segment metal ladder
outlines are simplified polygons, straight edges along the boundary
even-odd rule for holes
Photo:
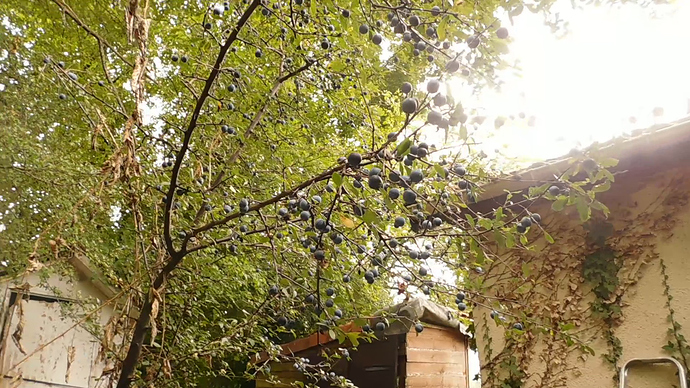
[[[629,360],[621,367],[619,380],[620,382],[619,388],[627,388],[627,372],[630,367],[636,364],[674,364],[678,370],[679,384],[679,388],[687,388],[686,373],[681,363],[674,358],[666,357],[660,357],[656,358],[648,358],[650,359],[634,358]]]

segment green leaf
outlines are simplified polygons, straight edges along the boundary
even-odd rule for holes
[[[615,176],[607,170],[602,170],[603,173],[606,178],[611,182],[615,182]]]
[[[555,211],[562,211],[565,207],[568,200],[568,198],[564,196],[559,196],[552,204],[551,208]]]
[[[487,230],[492,229],[493,225],[492,221],[490,219],[481,217],[478,221],[478,225],[482,228],[487,229]]]
[[[340,187],[342,185],[343,179],[341,174],[337,172],[334,172],[332,176],[332,180],[335,185],[336,188]]]
[[[599,165],[605,168],[608,168],[617,166],[619,162],[620,161],[614,158],[605,158],[603,159],[598,161]]]
[[[591,209],[590,208],[586,202],[584,197],[578,197],[575,202],[576,207],[580,217],[580,220],[583,222],[587,221],[590,217],[591,213]]]
[[[464,141],[467,140],[468,136],[468,134],[467,129],[465,125],[461,125],[459,135],[460,139]]]
[[[358,197],[362,189],[358,189],[353,186],[350,179],[343,179],[342,181],[342,185],[345,189],[351,196]]]
[[[356,332],[350,332],[352,333],[347,333],[347,337],[351,344],[356,347],[359,345],[359,338],[360,334]]]
[[[340,72],[346,68],[346,64],[342,60],[338,59],[331,62],[329,68],[334,71],[336,72]]]
[[[396,148],[396,154],[400,156],[401,155],[403,155],[408,151],[412,144],[412,141],[408,138],[407,138],[401,142]]]
[[[599,193],[607,191],[610,189],[611,185],[610,181],[606,181],[606,182],[596,185],[592,188],[592,191],[596,193]]]
[[[434,166],[433,166],[437,174],[443,178],[446,178],[446,172],[444,168],[437,163],[435,163]]]
[[[512,233],[507,233],[506,232],[505,237],[506,248],[510,248],[514,247],[516,243],[515,239],[515,235]]]
[[[556,241],[554,239],[548,232],[544,231],[544,236],[547,241],[552,244]]]
[[[575,325],[572,323],[568,323],[561,325],[561,331],[567,331],[571,330],[575,328]]]
[[[494,212],[496,221],[502,221],[504,217],[503,207],[498,207]]]
[[[608,207],[599,201],[598,200],[594,200],[591,204],[591,208],[602,211],[607,218],[610,213],[610,211]]]
[[[375,223],[378,219],[378,218],[377,214],[372,211],[368,209],[367,209],[364,214],[362,218],[364,222],[368,223],[366,224],[371,224]]]
[[[474,219],[471,215],[467,214],[465,214],[465,216],[472,228],[475,228],[475,223]]]
[[[546,183],[546,184],[536,187],[530,187],[528,193],[529,197],[537,197],[543,195],[548,189],[551,185],[551,183]]]
[[[494,232],[494,239],[499,247],[504,248],[506,247],[506,240],[504,236],[500,231],[496,230]]]
[[[528,244],[528,240],[525,234],[520,234],[520,241],[522,245],[526,245]]]

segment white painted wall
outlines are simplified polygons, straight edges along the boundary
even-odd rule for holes
[[[51,290],[39,286],[39,277],[35,274],[30,274],[22,278],[0,283],[3,312],[1,321],[4,327],[0,351],[2,374],[0,388],[39,388],[56,387],[99,388],[107,386],[108,381],[100,378],[106,364],[99,355],[100,341],[81,326],[77,320],[65,316],[61,311],[64,300],[82,300],[88,297],[96,297],[103,303],[106,298],[87,281],[68,281],[55,275],[48,280],[49,285],[58,289],[62,302],[53,302],[41,300],[22,300],[20,305],[16,302],[10,305],[12,289],[28,282],[30,294],[51,297],[55,296]],[[111,306],[107,306],[93,315],[102,326],[106,324],[114,312]],[[22,326],[20,341],[16,341],[12,335]]]

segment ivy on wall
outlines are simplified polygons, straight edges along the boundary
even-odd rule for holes
[[[617,372],[618,363],[623,351],[620,339],[615,335],[614,328],[622,313],[620,302],[622,295],[614,295],[620,284],[618,277],[618,273],[621,268],[621,264],[613,248],[606,243],[606,238],[613,234],[613,227],[610,223],[600,220],[594,220],[583,226],[588,230],[587,241],[598,249],[585,256],[582,266],[582,275],[585,281],[590,285],[595,298],[590,304],[593,317],[601,320],[604,324],[604,334],[609,350],[607,354],[602,355],[604,359],[610,363]]]
[[[682,325],[676,320],[675,311],[671,304],[674,298],[671,293],[671,289],[669,283],[669,277],[667,273],[667,267],[663,259],[659,259],[661,269],[662,283],[664,289],[663,293],[666,298],[666,306],[669,312],[667,318],[671,326],[667,331],[667,333],[670,339],[667,344],[661,348],[677,359],[682,363],[686,370],[690,370],[688,360],[690,360],[690,345],[683,334],[681,333]],[[690,383],[690,379],[688,379],[688,383]]]

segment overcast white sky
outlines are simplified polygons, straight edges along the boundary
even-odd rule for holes
[[[613,8],[589,6],[582,10],[573,10],[569,1],[562,1],[553,8],[569,23],[570,33],[560,39],[543,24],[543,16],[524,11],[511,27],[507,20],[502,24],[510,29],[509,58],[519,59],[522,69],[519,77],[509,72],[502,78],[507,82],[500,92],[487,91],[479,98],[469,95],[470,89],[458,81],[451,92],[465,104],[482,107],[488,118],[484,125],[487,133],[492,129],[495,115],[515,115],[516,120],[508,122],[484,147],[491,156],[495,148],[502,148],[505,155],[531,161],[561,156],[575,147],[584,147],[595,141],[605,141],[626,131],[678,119],[687,115],[690,92],[690,1],[678,0],[675,4],[648,8],[630,5]],[[520,111],[536,116],[536,126],[529,127],[517,116]],[[656,107],[663,107],[665,115],[655,120],[651,111]],[[635,124],[628,122],[631,116],[638,118]]]

